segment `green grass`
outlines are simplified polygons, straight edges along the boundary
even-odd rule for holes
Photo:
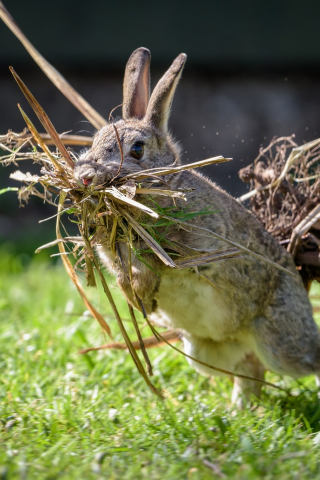
[[[83,314],[84,308],[78,295],[60,264],[56,266],[34,261],[26,266],[24,258],[14,257],[2,250],[0,258],[0,479],[201,479],[220,478],[205,462],[213,463],[223,477],[233,479],[301,479],[320,478],[320,435],[319,430],[320,406],[313,377],[307,378],[301,384],[269,374],[268,379],[292,388],[292,397],[268,387],[261,401],[245,411],[237,411],[230,403],[232,384],[228,379],[210,379],[197,375],[183,357],[167,347],[150,351],[155,372],[154,381],[158,387],[165,388],[169,398],[163,403],[149,392],[127,353],[123,351],[93,352],[83,357],[77,353],[81,348],[102,343],[104,338],[94,320]],[[87,289],[93,302],[104,314],[112,314],[101,290]],[[117,288],[113,292],[123,317],[129,318],[125,304]],[[112,316],[109,320],[116,338],[121,339]]]

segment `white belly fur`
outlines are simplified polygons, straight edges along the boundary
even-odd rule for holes
[[[172,328],[184,330],[190,334],[200,338],[213,340],[217,342],[237,337],[236,333],[239,328],[239,323],[232,313],[229,307],[225,296],[193,271],[185,270],[176,270],[173,272],[165,268],[162,272],[160,285],[158,290],[154,297],[157,303],[157,310],[149,316],[154,323]],[[101,260],[111,273],[115,274],[114,262],[114,258],[110,250],[103,246],[98,246],[97,251]]]
[[[155,297],[158,307],[155,313],[149,317],[153,322],[182,330],[184,349],[186,354],[209,365],[233,372],[239,373],[239,365],[246,358],[246,354],[251,353],[255,348],[254,340],[250,334],[239,329],[239,323],[232,315],[231,311],[220,292],[193,272],[183,271],[162,276],[160,287]],[[224,374],[187,357],[188,362],[200,373],[211,376],[213,375],[224,376]]]
[[[158,307],[156,312],[151,315],[151,319],[157,323],[184,330],[190,334],[200,338],[208,338],[217,342],[222,341],[233,336],[239,327],[237,320],[233,318],[227,303],[219,291],[193,272],[187,271],[175,271],[173,276],[170,271],[161,277],[161,281],[159,289],[155,296]]]

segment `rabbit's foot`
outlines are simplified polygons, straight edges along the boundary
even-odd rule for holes
[[[261,383],[239,377],[234,377],[234,386],[231,399],[232,403],[236,405],[240,409],[244,409],[253,398],[260,399],[261,391],[263,384]],[[247,354],[245,360],[242,361],[236,366],[235,371],[240,374],[263,380],[265,369],[261,362],[257,358],[254,354]]]

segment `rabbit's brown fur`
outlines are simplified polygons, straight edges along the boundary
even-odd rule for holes
[[[311,306],[299,276],[293,277],[247,254],[242,254],[240,258],[210,264],[194,269],[176,270],[166,266],[154,255],[146,254],[147,262],[153,270],[132,254],[132,270],[134,291],[143,302],[152,322],[182,330],[185,351],[190,355],[214,366],[263,379],[264,368],[297,377],[320,372],[320,338],[318,329],[313,319]],[[125,72],[123,119],[115,123],[125,152],[121,175],[180,162],[179,148],[167,131],[168,120],[172,98],[186,59],[184,54],[179,55],[157,85],[149,101],[149,75],[150,53],[145,49],[137,49],[130,58]],[[165,176],[164,180],[172,190],[194,188],[188,195],[188,204],[195,204],[197,210],[211,209],[214,213],[194,218],[191,223],[204,227],[240,244],[296,273],[293,259],[244,207],[208,179],[196,171],[185,171],[178,174]],[[94,185],[101,184],[115,175],[119,168],[120,153],[112,125],[107,125],[96,134],[92,148],[81,156],[75,168],[75,177],[80,185],[87,179]],[[171,239],[200,250],[225,248],[226,244],[202,231],[172,227],[169,233]],[[102,261],[117,277],[118,283],[128,300],[134,305],[131,287],[126,273],[106,245],[102,245],[98,249]],[[236,379],[232,400],[240,404],[242,395],[259,394],[259,385],[247,380]],[[141,160],[134,159],[129,149],[137,142],[144,142],[144,154]],[[123,264],[128,265],[128,249],[120,241],[119,246]],[[201,372],[212,375],[213,371],[191,360],[195,368]],[[159,196],[157,200],[162,207],[172,206],[172,200]]]

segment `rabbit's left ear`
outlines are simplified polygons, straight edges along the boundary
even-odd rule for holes
[[[159,130],[166,134],[168,127],[168,122],[172,100],[184,66],[187,56],[182,52],[174,61],[169,69],[159,81],[152,93],[148,106],[145,120],[150,123]]]
[[[133,52],[128,61],[126,67],[123,88],[123,118],[126,120],[132,118],[143,118],[146,112],[150,94],[150,63],[151,55],[149,50],[145,48],[139,48]]]

